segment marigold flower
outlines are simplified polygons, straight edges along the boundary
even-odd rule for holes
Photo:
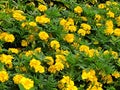
[[[83,16],[81,16],[81,18],[83,21],[87,21],[87,18]]]
[[[40,39],[43,40],[47,40],[49,37],[49,35],[44,31],[40,31],[39,34],[38,34]]]
[[[68,29],[70,32],[75,32],[77,30],[76,26],[69,26]]]
[[[45,58],[45,62],[46,61],[48,65],[53,65],[54,63],[54,59],[50,56],[46,56]]]
[[[74,40],[74,34],[66,34],[65,38],[63,39],[69,43],[72,43]]]
[[[63,77],[58,83],[58,88],[62,90],[71,90],[72,87],[72,90],[78,90],[78,89],[74,84],[74,80],[73,82],[69,76],[63,76]]]
[[[108,6],[111,5],[111,1],[106,1],[106,5]]]
[[[43,12],[47,10],[47,7],[44,5],[39,5],[38,8],[41,12]]]
[[[25,52],[26,57],[27,56],[29,56],[33,55],[33,51],[31,50],[29,50]]]
[[[23,28],[29,24],[28,22],[23,22],[21,25],[22,29]]]
[[[60,21],[60,25],[64,26],[67,21],[68,20],[62,19]]]
[[[87,53],[89,52],[89,46],[85,45],[81,45],[79,48],[80,51],[83,51]]]
[[[120,77],[120,73],[118,71],[114,71],[112,75],[113,76],[116,78],[119,78]]]
[[[16,74],[13,78],[13,80],[15,84],[19,84],[21,79],[23,78],[23,75],[19,74]]]
[[[44,73],[45,71],[44,67],[40,65],[36,65],[34,68],[36,73],[39,72],[40,73]]]
[[[36,22],[40,23],[38,24],[43,24],[51,22],[49,21],[51,20],[44,15],[40,16],[37,16],[36,18]]]
[[[106,5],[102,3],[98,5],[99,10],[100,9],[104,9],[106,6]]]
[[[20,84],[22,84],[24,88],[28,90],[32,88],[34,85],[34,84],[33,80],[32,80],[28,78],[23,77],[20,81]]]
[[[36,22],[29,22],[29,25],[33,27],[37,26]]]
[[[42,63],[40,61],[33,58],[34,59],[30,60],[29,66],[30,64],[30,67],[36,68],[35,67],[40,65]]]
[[[95,19],[98,23],[100,21],[102,17],[98,14],[95,15]]]
[[[91,26],[89,24],[83,23],[82,22],[81,26],[84,30],[88,31],[91,30]]]
[[[110,75],[106,75],[104,78],[105,82],[108,84],[109,84],[113,82],[112,76]]]
[[[77,33],[83,35],[81,36],[85,36],[86,35],[86,31],[83,29],[79,29]]]
[[[3,70],[4,71],[0,71],[0,82],[2,82],[2,83],[8,80],[9,77],[7,72]]]
[[[60,62],[56,62],[55,65],[57,71],[59,71],[64,69],[64,65]]]
[[[10,43],[14,42],[15,38],[13,34],[7,34],[4,38],[5,41],[8,42],[12,42]]]
[[[113,21],[111,20],[107,20],[105,24],[106,27],[109,28],[113,28]]]
[[[116,60],[118,57],[118,53],[114,51],[111,52],[111,53]]]
[[[60,43],[56,40],[52,40],[50,43],[51,48],[55,49],[59,49],[60,45]]]
[[[55,74],[56,73],[56,69],[55,65],[51,65],[48,69],[48,70],[50,73],[54,73]]]
[[[120,16],[119,16],[115,18],[116,22],[117,22],[117,26],[120,26]]]
[[[36,49],[35,47],[35,52],[41,52],[41,47],[37,47]]]
[[[104,29],[106,30],[104,31],[106,35],[110,35],[113,34],[113,29],[111,28],[106,28],[108,29]]]
[[[13,53],[18,54],[19,50],[15,48],[9,48],[8,51],[11,51]]]
[[[23,14],[22,16],[23,12],[24,11],[19,11],[21,10],[17,11],[19,10],[13,12],[13,18],[14,18],[19,21],[22,21],[26,19],[26,18]]]
[[[113,32],[115,36],[120,36],[120,28],[116,28]]]
[[[21,42],[21,46],[25,47],[28,46],[28,42],[26,40],[22,40]]]
[[[114,18],[114,13],[110,11],[106,14],[110,17],[113,18]]]
[[[0,56],[0,60],[1,62],[7,64],[5,65],[9,64],[7,65],[12,64],[12,62],[13,56],[4,54],[1,54]]]
[[[74,12],[80,14],[84,11],[83,10],[80,6],[76,6],[74,9]]]

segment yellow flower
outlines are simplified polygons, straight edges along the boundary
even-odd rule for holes
[[[33,58],[34,59],[30,60],[29,66],[30,64],[30,67],[36,68],[35,67],[40,65],[42,63],[40,61]]]
[[[96,23],[97,28],[98,27],[102,26],[102,24],[100,23]]]
[[[79,29],[77,33],[83,35],[81,36],[85,36],[86,35],[86,31],[83,29]]]
[[[102,3],[98,5],[99,10],[100,9],[104,9],[106,7],[105,4]]]
[[[56,73],[56,69],[55,65],[51,65],[48,69],[49,72],[52,73]]]
[[[107,75],[104,77],[104,81],[105,80],[107,84],[109,84],[113,82],[112,76],[111,75]]]
[[[103,53],[104,55],[109,54],[110,54],[108,50],[105,50]]]
[[[21,45],[21,46],[25,47],[28,46],[28,42],[26,40],[22,40]]]
[[[56,70],[59,71],[64,69],[64,65],[60,62],[56,62],[55,65]]]
[[[74,12],[80,14],[84,11],[83,10],[80,6],[76,6],[74,9]]]
[[[44,5],[39,5],[38,8],[41,12],[43,12],[47,10],[47,7]]]
[[[60,81],[63,83],[69,84],[73,86],[74,84],[74,83],[69,76],[63,76],[63,77]]]
[[[34,27],[37,26],[36,22],[29,22],[29,25]]]
[[[114,5],[118,5],[118,3],[114,1],[111,3]]]
[[[120,16],[119,16],[115,18],[116,22],[117,22],[117,26],[120,26]]]
[[[4,54],[1,54],[0,57],[0,61],[3,63],[8,64],[12,64],[12,62],[13,56]]]
[[[40,73],[44,73],[45,71],[44,67],[40,65],[36,65],[34,68],[36,73],[39,72]]]
[[[84,30],[88,31],[91,30],[91,26],[89,24],[83,23],[82,22],[81,26]]]
[[[61,55],[57,54],[56,56],[56,60],[54,61],[64,63],[66,61],[66,57],[63,55]]]
[[[45,58],[45,62],[46,61],[48,65],[53,65],[54,63],[54,59],[50,56],[46,56]]]
[[[8,42],[12,42],[10,43],[14,42],[15,38],[13,34],[7,34],[4,38],[5,41]]]
[[[2,83],[8,80],[9,77],[7,72],[3,70],[4,71],[0,71],[0,82],[2,82]]]
[[[18,49],[14,48],[9,48],[8,51],[11,51],[13,53],[18,54],[19,50],[18,52]]]
[[[22,84],[24,88],[28,90],[32,88],[34,85],[34,83],[31,79],[23,77],[20,81],[20,84]]]
[[[88,71],[87,73],[86,70],[83,70],[82,72],[82,76],[81,76],[83,80],[86,79],[88,79],[89,75]]]
[[[41,52],[41,47],[37,47],[36,49],[35,47],[35,52]]]
[[[9,34],[7,32],[3,32],[1,33],[0,34],[0,40],[4,39],[5,36]]]
[[[38,22],[40,24],[50,23],[50,19],[48,18],[44,15],[40,16],[37,16],[36,18],[36,22]]]
[[[72,90],[70,89],[74,90],[78,90],[78,88],[76,86],[72,85],[68,85],[66,89],[64,90]]]
[[[15,84],[19,84],[21,79],[23,78],[23,75],[19,74],[16,74],[13,78],[13,80]]]
[[[107,20],[105,24],[106,27],[109,28],[113,28],[113,21],[111,20]]]
[[[29,50],[25,52],[26,57],[27,56],[29,56],[33,55],[33,51],[31,50]]]
[[[67,21],[65,19],[61,19],[60,21],[60,25],[64,26],[65,25]]]
[[[114,18],[114,13],[110,11],[106,14],[110,17],[113,18]]]
[[[111,28],[106,28],[108,29],[104,29],[106,30],[104,31],[106,35],[111,35],[113,33],[113,29]]]
[[[72,43],[74,40],[74,34],[66,34],[65,38],[63,39],[69,43]]]
[[[98,14],[95,15],[95,19],[98,23],[100,21],[102,17]]]
[[[99,55],[98,51],[94,49],[90,49],[88,53],[89,57],[93,57],[94,55],[98,56]]]
[[[117,71],[113,71],[115,72],[111,75],[114,76],[115,78],[119,78],[120,77],[120,73]]]
[[[70,18],[68,18],[68,22],[66,22],[70,24],[68,25],[74,26],[74,19]]]
[[[111,5],[111,1],[106,1],[106,5],[108,6]]]
[[[47,40],[49,37],[49,35],[44,31],[40,31],[39,34],[38,34],[40,39],[43,40]]]
[[[70,32],[75,32],[77,30],[76,26],[69,26],[68,29]]]
[[[89,46],[83,45],[82,44],[79,48],[79,50],[87,53],[89,52]]]
[[[26,19],[26,17],[21,14],[23,13],[19,12],[15,12],[17,11],[13,12],[13,18],[14,18],[19,21],[22,21]]]
[[[81,16],[81,18],[83,21],[87,21],[87,18],[83,16]]]
[[[50,43],[51,48],[55,49],[59,49],[60,45],[60,43],[56,40],[52,40]]]
[[[23,22],[21,25],[22,29],[23,28],[27,25],[28,25],[28,22]]]
[[[120,36],[120,28],[116,28],[113,32],[115,36]]]
[[[118,53],[114,51],[111,52],[114,58],[117,59],[118,57]]]

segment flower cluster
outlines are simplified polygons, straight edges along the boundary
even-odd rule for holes
[[[14,42],[15,38],[13,34],[10,34],[6,32],[2,32],[1,34],[0,32],[0,40],[2,40],[6,42],[12,42],[10,43]]]
[[[27,78],[20,74],[16,74],[13,78],[14,83],[17,84],[21,84],[26,90],[30,90],[34,85],[34,83],[31,79]]]
[[[34,68],[36,73],[39,72],[40,73],[44,73],[44,71],[45,71],[43,66],[39,65],[42,63],[40,61],[33,58],[30,62],[29,64],[31,68]]]

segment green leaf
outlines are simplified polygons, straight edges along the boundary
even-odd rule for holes
[[[55,5],[54,7],[50,7],[46,12],[47,16],[51,18],[55,18],[61,16],[60,12],[59,14],[59,10]]]

